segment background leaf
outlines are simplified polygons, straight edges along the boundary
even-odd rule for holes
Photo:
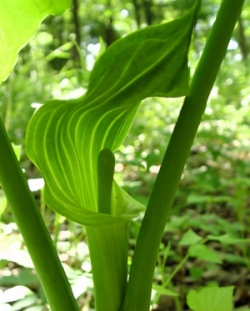
[[[193,291],[195,290],[190,290],[187,296],[187,303],[189,307],[190,307],[192,311],[232,311],[233,303],[233,294],[234,286],[225,287],[221,288],[217,287],[210,287],[202,288],[199,292]]]
[[[221,264],[222,263],[218,256],[218,254],[213,250],[209,249],[206,245],[200,244],[194,244],[196,245],[191,245],[188,251],[190,256],[195,257],[202,260],[213,262]]]
[[[181,245],[190,245],[197,244],[201,239],[201,237],[195,233],[192,229],[189,229],[182,237],[179,243]]]
[[[218,236],[208,235],[208,238],[211,240],[216,240],[224,244],[232,244],[249,243],[250,241],[250,239],[237,238],[232,236],[229,234],[223,234],[225,235]]]
[[[0,61],[1,65],[0,78],[0,82],[5,79],[6,79],[15,63],[17,58],[17,54],[19,51],[28,41],[34,34],[40,23],[48,14],[60,14],[68,8],[71,1],[69,0],[46,0],[42,1],[24,0],[18,0],[16,1],[2,1],[0,4],[0,28],[1,32],[0,41]]]

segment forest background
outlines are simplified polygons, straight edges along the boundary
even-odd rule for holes
[[[248,243],[250,236],[249,190],[250,186],[250,78],[249,69],[250,21],[250,1],[246,1],[243,11],[228,47],[228,51],[212,92],[177,193],[170,220],[165,229],[156,269],[152,299],[152,310],[187,310],[186,294],[190,288],[197,289],[203,285],[235,286],[234,297],[235,310],[249,310],[250,306],[249,272],[250,266]],[[100,51],[131,31],[170,20],[184,13],[190,6],[189,1],[133,0],[100,0],[97,4],[89,0],[85,1],[73,0],[71,9],[60,16],[47,17],[29,44],[20,52],[18,62],[11,74],[0,88],[0,112],[11,140],[17,146],[16,151],[20,156],[20,161],[59,253],[82,310],[94,309],[91,269],[84,231],[82,227],[55,214],[45,206],[42,193],[43,181],[39,172],[26,156],[24,138],[28,122],[36,107],[50,98],[66,99],[79,97],[86,91],[89,74]],[[144,101],[129,134],[122,146],[116,153],[116,167],[115,178],[126,191],[142,203],[146,204],[168,142],[178,115],[183,99],[169,99],[151,98]],[[0,189],[0,288],[0,310],[13,311],[45,311],[46,301],[4,195]],[[216,0],[204,0],[194,32],[189,56],[191,75],[197,63],[220,3]],[[236,243],[224,240],[208,241],[206,249],[185,259],[188,245],[185,240],[190,229],[203,239],[210,235],[219,236],[227,235],[235,238]],[[130,229],[130,256],[132,256],[135,242],[139,230],[141,217],[132,222]],[[180,294],[179,298],[166,296],[162,285],[172,272],[176,272],[170,284],[171,290]],[[179,270],[178,265],[184,259],[183,265]]]

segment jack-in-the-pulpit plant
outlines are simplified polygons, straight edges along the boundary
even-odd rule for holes
[[[70,219],[86,226],[87,235],[93,271],[93,275],[96,297],[96,310],[103,310],[116,311],[121,308],[127,281],[127,237],[129,221],[145,208],[141,204],[133,199],[113,181],[114,162],[113,153],[122,143],[134,119],[141,100],[150,96],[174,97],[187,95],[189,88],[189,70],[187,64],[187,56],[191,35],[197,12],[197,2],[191,9],[183,16],[170,22],[137,31],[114,43],[98,59],[91,74],[88,89],[85,95],[78,99],[61,101],[53,100],[44,104],[34,115],[31,119],[27,129],[26,144],[27,155],[40,169],[45,180],[45,200],[49,207]]]
[[[161,237],[177,187],[211,89],[226,51],[227,45],[243,4],[243,0],[223,0],[221,7],[200,61],[189,88],[189,73],[187,56],[193,28],[201,1],[197,0],[183,16],[164,24],[149,27],[135,32],[115,42],[98,58],[90,77],[88,90],[82,98],[71,100],[51,100],[38,109],[31,119],[27,129],[26,144],[26,153],[41,171],[45,181],[45,200],[48,206],[60,214],[86,227],[91,259],[95,291],[96,311],[148,311],[154,266]],[[185,101],[164,158],[147,209],[127,194],[113,179],[115,158],[114,153],[122,143],[135,117],[142,99],[152,96],[173,97],[186,96]],[[0,119],[0,147],[1,153],[0,172],[0,181],[11,206],[18,225],[29,250],[42,283],[52,311],[76,311],[77,307],[71,293],[47,231],[28,189],[22,173],[13,153],[4,128]],[[128,227],[131,220],[144,210],[145,214],[136,247],[128,282],[127,273],[127,249]],[[45,11],[55,1],[57,10],[59,1],[46,0]],[[19,191],[13,191],[18,186]]]

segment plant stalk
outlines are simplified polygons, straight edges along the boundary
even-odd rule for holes
[[[202,55],[193,77],[190,88],[190,95],[186,97],[163,160],[162,165],[156,180],[141,227],[135,251],[125,298],[122,311],[148,311],[150,304],[151,289],[156,261],[159,247],[166,223],[169,217],[170,211],[180,179],[201,119],[206,107],[206,103],[220,67],[226,53],[228,44],[230,40],[232,32],[239,17],[244,1],[245,0],[223,0],[212,28]]]
[[[16,222],[25,242],[48,301],[52,311],[79,311],[76,301],[73,296],[69,283],[47,229],[41,216],[34,198],[28,187],[27,182],[15,155],[9,140],[1,118],[0,119],[0,182],[9,203]]]
[[[86,231],[87,235],[92,267],[93,280],[94,282],[96,311],[117,311],[121,309],[124,297],[127,281],[127,273],[128,229],[129,222],[120,223],[106,226],[90,227],[86,227]]]

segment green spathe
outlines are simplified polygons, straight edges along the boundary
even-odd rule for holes
[[[54,100],[47,103],[38,110],[31,119],[27,130],[26,149],[28,155],[31,159],[40,169],[45,180],[45,201],[52,209],[74,221],[88,226],[105,225],[129,220],[136,216],[144,207],[129,196],[113,181],[110,214],[98,213],[98,201],[97,160],[99,152],[106,147],[114,152],[124,139],[134,119],[141,100],[150,96],[185,96],[188,92],[188,85],[189,71],[187,65],[187,54],[196,11],[196,5],[183,16],[171,22],[137,31],[116,42],[101,55],[97,61],[90,78],[89,89],[84,96],[76,100],[70,100],[64,101]]]

